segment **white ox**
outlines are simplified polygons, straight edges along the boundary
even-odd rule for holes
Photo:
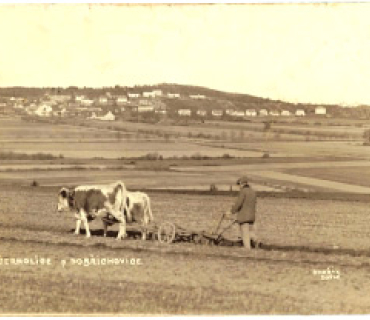
[[[147,232],[147,228],[149,223],[154,220],[151,208],[149,196],[145,193],[141,192],[131,192],[127,191],[126,206],[123,208],[123,212],[126,213],[127,219],[128,221],[137,222],[140,226],[142,234],[142,240],[146,240]],[[103,221],[108,224],[114,224],[114,217],[112,217],[108,213],[108,219]]]
[[[151,208],[149,196],[145,193],[141,192],[127,192],[127,196],[126,205],[127,215],[128,219],[139,222],[141,226],[142,230],[142,239],[146,241],[147,231],[147,227],[150,222],[154,220]]]
[[[59,212],[66,209],[75,210],[76,224],[75,235],[80,233],[81,222],[84,223],[87,237],[91,237],[88,220],[92,220],[98,217],[102,218],[108,214],[110,214],[119,224],[119,231],[117,239],[121,239],[126,236],[126,220],[124,214],[127,198],[127,191],[123,182],[120,181],[115,183],[106,185],[82,185],[72,189],[62,188],[59,193],[58,210]],[[104,221],[104,236],[106,236],[107,225]],[[131,220],[130,212],[127,209],[127,219]]]

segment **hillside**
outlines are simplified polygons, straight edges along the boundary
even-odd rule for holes
[[[318,105],[305,103],[294,104],[277,100],[262,98],[246,94],[225,92],[204,87],[199,86],[164,83],[156,85],[147,85],[130,87],[117,85],[113,87],[92,88],[71,86],[66,88],[60,87],[35,88],[23,87],[10,87],[0,88],[0,102],[2,98],[19,97],[35,99],[42,98],[45,94],[79,96],[83,95],[94,99],[109,92],[113,96],[126,95],[129,93],[141,93],[156,90],[161,90],[164,95],[157,98],[164,102],[170,112],[183,108],[194,109],[203,109],[207,110],[214,109],[237,109],[244,110],[249,109],[275,111],[281,112],[283,110],[294,112],[298,109],[304,109],[307,114],[312,114]],[[363,118],[370,118],[370,109],[367,105],[355,108],[342,108],[337,105],[324,105],[329,113],[333,116]],[[189,97],[192,95],[199,95],[204,96],[204,99],[196,99]],[[171,98],[167,94],[179,94],[180,98]]]

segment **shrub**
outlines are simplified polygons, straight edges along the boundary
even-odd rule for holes
[[[362,144],[366,146],[370,144],[370,130],[368,129],[369,130],[365,130],[363,134],[364,144]]]
[[[268,152],[264,152],[262,156],[262,158],[269,158],[270,156],[270,154]]]
[[[35,180],[33,180],[31,184],[32,187],[38,187],[39,185],[39,183]]]
[[[213,192],[217,191],[218,190],[215,184],[211,184],[210,187],[210,191]]]
[[[154,153],[149,153],[144,156],[141,157],[141,159],[150,160],[163,160],[163,156],[161,155],[157,152],[152,152]]]
[[[21,153],[7,152],[0,152],[0,160],[51,160],[60,158],[64,158],[59,155],[60,156],[55,156],[51,154],[40,153],[32,154]]]
[[[271,129],[271,125],[272,121],[266,121],[264,122],[264,126],[263,130],[266,131],[270,130]]]

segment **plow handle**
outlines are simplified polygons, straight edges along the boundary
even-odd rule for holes
[[[217,234],[218,231],[221,225],[221,224],[225,217],[225,213],[224,215],[223,213],[217,226],[217,227],[213,233],[213,234]]]

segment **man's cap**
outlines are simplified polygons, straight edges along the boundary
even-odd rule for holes
[[[240,178],[239,178],[236,183],[238,185],[244,185],[249,183],[249,181],[248,177],[244,176]]]

